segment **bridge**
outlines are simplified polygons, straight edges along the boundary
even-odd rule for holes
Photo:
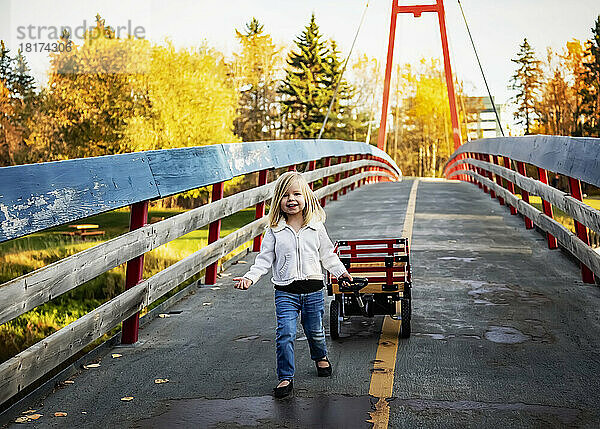
[[[600,233],[600,212],[582,202],[581,182],[600,187],[600,143],[598,139],[543,136],[478,140],[460,146],[446,166],[446,179],[405,178],[385,152],[364,143],[329,140],[278,141],[214,145],[0,168],[0,241],[4,242],[111,210],[130,206],[132,231],[0,285],[0,325],[78,287],[120,264],[127,263],[126,291],[0,365],[0,395],[2,423],[24,422],[37,427],[401,427],[596,426],[599,419],[599,358],[598,319],[600,256],[589,243],[590,232]],[[299,337],[296,397],[279,403],[269,395],[274,383],[274,309],[271,286],[266,277],[246,292],[233,290],[231,278],[245,272],[255,255],[244,251],[220,265],[219,261],[250,240],[256,253],[266,223],[265,208],[276,175],[294,167],[302,170],[328,213],[327,227],[332,239],[408,237],[411,243],[413,279],[412,335],[405,339],[398,338],[399,321],[386,317],[347,319],[340,341],[327,340],[334,368],[333,379],[317,379],[308,363],[305,338]],[[143,279],[143,254],[205,225],[210,225],[209,245],[153,276]],[[147,224],[148,201],[211,185],[212,202],[159,222]],[[225,217],[254,205],[256,220],[220,239],[220,222]],[[224,197],[223,182],[249,173],[257,176],[255,188]],[[206,272],[202,281],[191,283],[139,319],[139,312],[200,272]],[[569,178],[568,194],[547,185],[547,170]],[[575,234],[553,219],[552,207],[560,208],[575,221]],[[123,323],[121,331],[88,353],[85,347]],[[542,198],[542,211],[529,204],[532,195]]]

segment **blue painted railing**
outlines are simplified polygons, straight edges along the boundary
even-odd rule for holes
[[[322,158],[352,155],[368,155],[382,159],[389,163],[397,174],[402,174],[387,154],[373,146],[364,143],[333,140],[291,140],[285,141],[221,144],[205,146],[141,152],[107,156],[0,168],[0,242],[146,200],[152,200],[225,181],[241,175],[263,170],[288,166]]]

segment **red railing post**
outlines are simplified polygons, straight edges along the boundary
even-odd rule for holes
[[[461,153],[453,160],[452,168],[453,169],[449,170],[449,173],[454,171],[461,170],[467,170],[469,169],[469,165],[464,163],[460,164],[459,163],[466,158],[466,153]],[[468,176],[464,174],[459,174],[461,175],[456,175],[453,180],[465,181],[469,181],[469,176]]]
[[[296,171],[296,165],[294,164],[295,165],[291,165],[288,167],[288,171]]]
[[[500,175],[496,174],[495,176],[496,182],[500,187],[504,187],[502,182],[502,178]],[[498,155],[493,155],[492,158],[493,162],[495,165],[499,165]],[[499,205],[504,205],[505,203],[504,198],[499,195],[498,194]]]
[[[365,185],[367,182],[367,178],[364,178],[359,181],[359,187]],[[359,172],[361,173],[366,172],[369,170],[369,167],[365,166],[366,167],[362,167]],[[364,155],[364,153],[361,157],[361,160],[364,160],[368,158],[368,155]]]
[[[256,205],[255,218],[257,220],[261,218],[265,215],[265,201],[261,201]],[[258,178],[258,185],[259,187],[267,184],[268,170],[260,170]],[[259,252],[261,247],[262,239],[262,235],[258,235],[258,236],[254,238],[253,245],[253,252]]]
[[[220,235],[221,219],[218,219],[210,224],[209,226],[208,245],[218,240]],[[206,268],[205,283],[207,285],[212,285],[216,283],[218,263],[218,260],[210,265]],[[212,202],[217,201],[223,198],[224,182],[220,182],[212,185]]]
[[[493,180],[492,172],[489,170],[485,170],[486,172],[486,174],[489,180],[493,182],[494,178]],[[496,194],[494,190],[490,187],[489,189],[490,195],[492,199],[496,198]],[[483,160],[489,163],[490,161],[490,155],[488,154],[483,154]]]
[[[362,159],[362,155],[354,155],[352,158],[353,161],[359,161]],[[356,171],[357,174],[361,172],[361,168],[355,168],[349,173],[353,176]],[[360,184],[357,182],[355,182],[350,185],[350,190],[353,191],[356,186],[357,188]]]
[[[503,163],[505,168],[510,169],[512,170],[511,165],[511,161],[509,157],[503,156]],[[515,192],[514,183],[507,179],[507,188],[514,196]],[[516,215],[517,213],[516,207],[509,205],[511,215]]]
[[[360,187],[365,184],[365,180],[364,178],[358,181],[360,182],[357,183],[357,187]],[[358,172],[360,174],[366,171],[367,167],[361,167]],[[364,160],[366,157],[367,156],[363,154],[359,156],[359,160]]]
[[[477,184],[479,188],[485,190],[485,192],[487,192],[486,188],[484,186],[481,182],[482,181],[477,180]],[[480,167],[475,167],[475,172],[480,175],[483,175]],[[479,160],[480,160],[480,157],[478,153],[472,153],[474,159]]]
[[[144,256],[143,254],[128,261],[126,267],[125,289],[129,289],[141,282],[143,278],[143,272]],[[138,341],[139,321],[139,312],[137,312],[122,322],[121,344],[133,344]],[[148,214],[148,201],[143,201],[131,205],[130,218],[130,232],[147,224]]]
[[[526,169],[524,163],[521,161],[516,161],[518,173],[526,177],[527,177]],[[521,188],[521,193],[522,199],[524,202],[529,203],[529,196],[528,192],[522,189]],[[524,217],[526,229],[531,229],[533,228],[533,224],[532,220],[525,216]]]
[[[311,171],[315,170],[316,166],[316,160],[313,160],[308,162],[307,171]],[[311,190],[314,189],[314,182],[312,182],[308,184]]]
[[[553,219],[553,212],[552,205],[546,200],[542,199],[542,203],[543,209],[544,214]],[[539,181],[545,184],[548,184],[547,170],[539,167],[538,168]],[[555,237],[549,233],[547,233],[547,241],[549,249],[557,249],[557,241]]]
[[[482,188],[481,184],[479,183],[475,177],[471,176],[470,175],[470,180],[472,184],[479,186],[477,187]],[[474,166],[471,164],[469,164],[468,169],[475,173],[478,173],[478,169]],[[468,155],[468,157],[472,159],[476,159],[476,157],[474,153],[473,152],[469,152]]]
[[[352,175],[353,175],[354,170],[353,169],[351,170],[347,170],[345,173],[345,178],[349,177]],[[343,195],[344,195],[348,192],[348,188],[352,189],[350,190],[354,189],[352,184],[352,186],[348,186],[344,187],[343,191]],[[348,158],[349,161],[347,162],[352,162],[355,160],[355,156],[353,155],[349,155]]]
[[[344,162],[345,157],[336,157],[336,165],[338,165],[344,163],[345,161]],[[335,177],[335,181],[336,183],[340,181],[341,175],[341,173],[337,173]],[[333,201],[337,201],[338,197],[338,192],[340,191],[336,191],[333,195]]]
[[[333,157],[327,157],[325,158],[324,167],[328,167],[331,166],[331,158]],[[323,178],[322,186],[324,187],[328,185],[329,177],[330,176],[327,176]],[[327,197],[322,197],[320,202],[322,207],[325,207]]]
[[[368,179],[369,183],[376,183],[380,180],[377,178],[381,176],[372,176]],[[374,172],[380,171],[380,168],[376,166],[370,166],[369,169],[369,171],[376,171]],[[378,160],[374,157],[369,156],[368,159],[373,160]]]
[[[474,167],[469,163],[466,164],[466,169],[471,171],[475,171]],[[468,176],[468,181],[474,184],[475,184],[476,181],[475,180],[472,176]],[[472,153],[468,152],[466,152],[465,155],[465,159],[472,158]]]
[[[582,197],[581,184],[579,180],[571,177],[569,177],[569,187],[571,196],[577,200],[582,201]],[[589,238],[586,226],[574,219],[574,221],[577,237],[589,246]],[[580,263],[581,267],[582,277],[583,282],[588,283],[595,283],[595,277],[593,272],[584,264]]]
[[[488,176],[487,175],[487,171],[483,168],[481,167],[479,170],[479,174],[484,177]],[[484,154],[478,153],[477,156],[478,160],[482,161],[486,160],[484,158]],[[486,185],[482,184],[483,191],[486,193],[488,193],[488,188]]]

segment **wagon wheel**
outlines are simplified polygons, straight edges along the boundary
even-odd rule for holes
[[[409,289],[404,295],[403,299],[401,302],[401,329],[400,338],[409,338],[411,333],[411,309],[412,303],[410,291]]]
[[[334,299],[330,304],[330,335],[333,340],[339,339],[341,329],[340,312],[340,303]]]

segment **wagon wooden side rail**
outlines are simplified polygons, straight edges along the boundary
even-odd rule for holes
[[[585,283],[595,283],[600,276],[600,255],[590,245],[590,231],[600,235],[600,212],[583,202],[581,182],[600,187],[600,139],[551,136],[528,136],[477,140],[463,145],[452,155],[445,168],[446,178],[462,180],[476,184],[493,198],[498,198],[500,205],[509,205],[511,214],[522,213],[526,228],[531,229],[534,225],[546,232],[549,249],[556,249],[559,243],[581,262],[582,278]],[[575,234],[554,219],[553,207],[557,207],[573,218],[575,228]],[[548,172],[567,182],[568,193],[548,184]],[[539,196],[542,202],[542,212],[530,204],[529,195]]]
[[[0,365],[0,404],[5,403],[122,322],[122,343],[136,342],[139,311],[202,270],[206,268],[205,284],[215,284],[218,260],[253,238],[255,249],[260,246],[260,237],[267,223],[263,205],[273,190],[273,183],[267,183],[267,171],[278,168],[292,169],[298,164],[307,163],[306,180],[313,184],[322,179],[321,188],[314,190],[323,203],[366,183],[399,180],[401,172],[385,152],[364,143],[333,140],[293,140],[226,144],[145,152],[0,168],[0,243],[121,207],[131,206],[130,232],[117,237],[0,285],[0,325],[71,290],[121,264],[127,263],[126,291]],[[196,252],[147,279],[142,279],[144,254],[149,251],[209,224],[209,244]],[[148,202],[212,184],[212,202],[153,224],[147,224]],[[256,206],[256,220],[221,239],[219,232],[221,219],[250,206]],[[257,187],[223,198],[223,182],[238,176],[257,172],[259,177]],[[323,168],[314,169],[320,159]]]

